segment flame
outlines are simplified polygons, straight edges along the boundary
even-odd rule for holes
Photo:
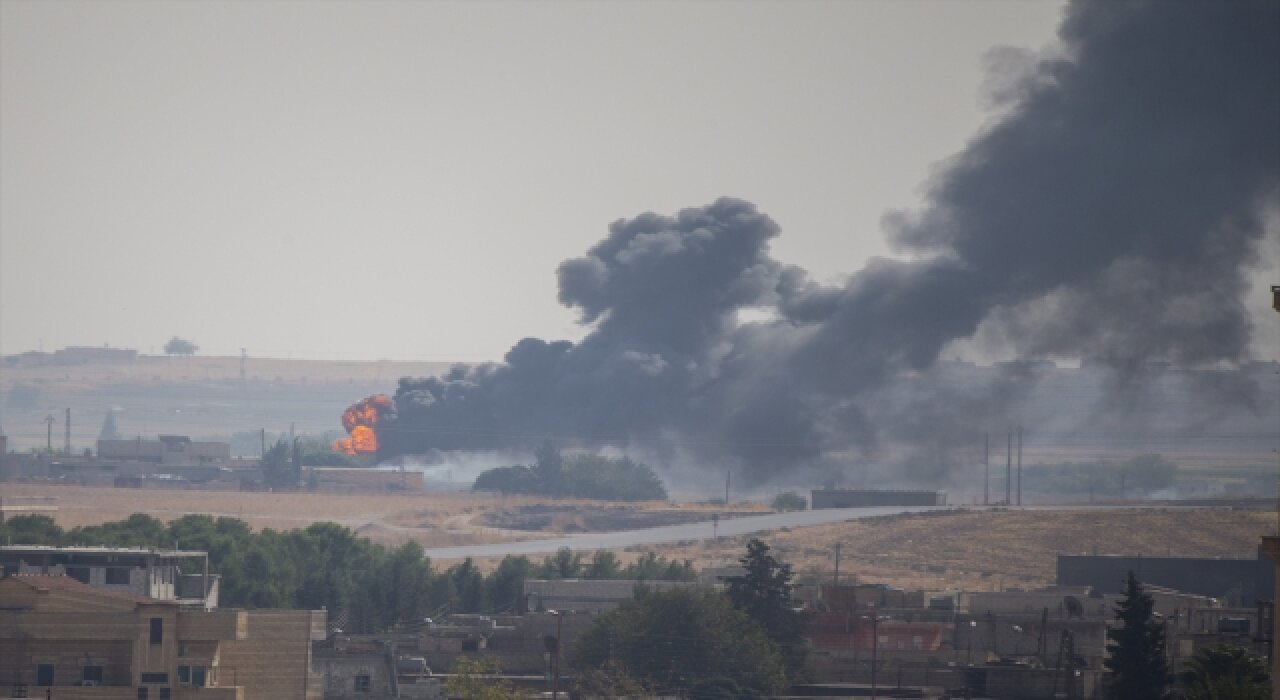
[[[341,422],[351,437],[336,440],[331,446],[334,451],[353,456],[377,453],[378,443],[376,428],[383,413],[393,410],[393,400],[386,395],[378,394],[369,397],[349,407],[342,415]]]

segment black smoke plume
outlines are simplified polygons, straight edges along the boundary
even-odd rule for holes
[[[398,413],[380,429],[381,456],[525,446],[548,436],[584,445],[636,446],[697,461],[741,466],[758,481],[795,465],[819,465],[872,451],[885,435],[908,441],[931,429],[962,432],[1000,414],[1016,391],[1002,381],[985,393],[929,389],[941,353],[953,342],[982,337],[1025,361],[1043,357],[1100,359],[1116,368],[1159,361],[1186,368],[1238,364],[1248,359],[1251,319],[1242,299],[1249,266],[1268,232],[1261,212],[1280,192],[1280,4],[1271,0],[1224,2],[1072,2],[1060,28],[1061,51],[1041,59],[1006,51],[995,55],[1000,75],[1021,77],[999,88],[1002,112],[929,182],[924,207],[886,216],[886,229],[901,258],[873,260],[840,287],[824,286],[770,256],[769,244],[780,228],[750,203],[728,198],[669,217],[651,213],[613,223],[604,241],[559,268],[560,302],[578,310],[591,332],[578,344],[526,338],[515,345],[501,363],[457,369],[443,378],[402,379],[395,397]],[[771,312],[772,320],[747,322],[738,317],[744,309]],[[936,416],[913,431],[907,416]]]

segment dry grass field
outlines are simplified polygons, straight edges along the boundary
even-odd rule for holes
[[[894,516],[778,531],[762,536],[803,578],[830,580],[835,544],[842,543],[841,576],[857,576],[859,580],[934,590],[957,588],[976,590],[1040,586],[1053,582],[1058,553],[1100,553],[1240,557],[1254,557],[1260,535],[1276,531],[1276,512],[1240,509],[1113,509],[1085,511],[1058,510],[965,512]],[[499,529],[483,526],[483,514],[550,503],[544,499],[499,497],[469,493],[375,494],[248,493],[96,488],[63,485],[0,483],[0,496],[52,496],[58,499],[57,521],[66,528],[124,518],[139,511],[167,521],[187,513],[235,516],[258,528],[293,529],[319,521],[336,521],[384,544],[398,544],[411,539],[429,547],[506,541],[557,535]],[[747,537],[644,547],[617,553],[624,563],[649,550],[669,558],[692,560],[698,568],[728,566],[744,553]],[[715,505],[653,503],[642,506],[649,511],[712,512]],[[476,562],[485,570],[497,564],[495,559]],[[599,503],[579,502],[583,508],[598,507]]]
[[[577,508],[598,510],[606,504],[589,501],[552,501],[530,497],[505,497],[467,492],[445,493],[282,493],[112,488],[54,484],[0,482],[0,498],[38,496],[55,498],[58,508],[55,520],[65,528],[124,519],[134,513],[145,513],[166,522],[190,513],[237,517],[256,529],[269,528],[280,530],[303,528],[314,522],[329,521],[340,523],[377,542],[396,545],[412,539],[427,548],[536,538],[565,532],[564,524],[575,521],[570,517],[559,518],[547,534],[484,526],[484,513],[510,512],[537,505],[571,509]],[[674,504],[660,502],[636,505],[648,512],[673,512],[679,515],[724,510],[708,504]],[[742,512],[769,510],[762,505],[745,505],[734,510]]]
[[[776,532],[763,537],[800,575],[830,581],[833,572],[835,544],[842,544],[841,578],[855,574],[860,581],[881,582],[909,588],[987,590],[1048,585],[1056,578],[1056,555],[1090,553],[1238,557],[1255,557],[1261,535],[1276,532],[1276,512],[1239,509],[1116,509],[1087,511],[1016,511],[962,512],[893,516]],[[741,556],[748,538],[728,538],[718,541],[654,547],[663,556],[694,560],[703,566],[727,566]]]

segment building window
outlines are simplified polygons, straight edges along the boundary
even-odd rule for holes
[[[36,686],[52,686],[54,682],[54,666],[51,664],[38,664],[36,671]]]
[[[87,665],[82,667],[82,685],[97,685],[102,683],[103,677],[103,667],[99,665]]]
[[[192,668],[191,685],[198,687],[204,687],[206,684],[206,669],[202,666],[196,666]]]
[[[189,666],[181,665],[177,667],[177,679],[180,684],[189,684],[191,679],[191,667]]]
[[[370,692],[371,682],[371,676],[366,674],[356,675],[354,679],[354,686],[355,692],[364,693]]]
[[[128,585],[130,582],[130,570],[126,568],[112,567],[108,567],[105,573],[105,583],[109,585]]]
[[[163,640],[163,618],[150,618],[150,644],[157,645],[162,644]]]
[[[144,687],[138,687],[137,690],[137,700],[148,700],[149,697],[148,688]]]
[[[86,584],[90,583],[90,571],[89,567],[66,567],[66,575],[69,577]]]
[[[141,682],[147,684],[168,684],[168,674],[163,672],[145,672],[141,674]]]
[[[159,691],[159,700],[170,700],[171,696],[171,689],[168,687],[162,687]]]

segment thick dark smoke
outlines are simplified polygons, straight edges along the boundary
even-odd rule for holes
[[[886,227],[903,260],[874,260],[841,287],[822,286],[768,254],[779,227],[749,203],[728,198],[669,217],[649,213],[614,223],[604,241],[559,268],[560,302],[577,309],[592,330],[579,344],[522,339],[500,364],[457,370],[442,379],[402,379],[395,399],[399,414],[380,430],[383,457],[439,450],[521,447],[546,435],[585,445],[639,446],[704,462],[739,464],[760,481],[789,466],[822,464],[874,448],[878,439],[920,437],[903,416],[931,415],[934,429],[959,432],[995,415],[1013,390],[1003,384],[984,394],[903,390],[899,379],[928,376],[949,344],[976,336],[997,340],[1023,360],[1045,357],[1099,358],[1118,367],[1159,360],[1192,367],[1247,361],[1252,328],[1242,298],[1249,266],[1267,232],[1259,212],[1280,193],[1280,3],[1264,0],[1221,3],[1163,1],[1071,3],[1059,33],[1063,51],[1054,58],[1031,59],[1018,52],[998,53],[1000,75],[1021,77],[998,90],[1004,111],[931,181],[923,209],[886,216]],[[743,323],[739,311],[769,310],[774,320]]]

